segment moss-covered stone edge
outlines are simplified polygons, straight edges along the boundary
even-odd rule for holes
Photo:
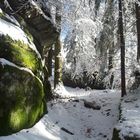
[[[15,122],[15,120],[18,124],[18,120],[16,118],[17,115],[20,115],[22,119],[23,122],[23,124],[21,124],[22,129],[25,128],[29,128],[33,126],[37,121],[39,121],[42,116],[46,113],[47,113],[46,102],[45,97],[44,99],[44,94],[43,87],[41,88],[42,90],[42,100],[41,98],[42,102],[40,105],[39,110],[37,110],[33,108],[32,108],[31,112],[32,111],[30,118],[28,121],[28,122],[29,123],[24,123],[25,122],[28,120],[26,119],[28,119],[26,114],[25,115],[25,110],[23,110],[23,109],[20,105],[19,103],[19,106],[14,108],[15,111],[12,110],[12,113],[8,116],[11,118],[9,119],[12,123],[12,121]],[[21,130],[21,127],[20,129],[15,125],[17,124],[14,124],[8,127],[8,126],[7,127],[7,129],[4,129],[2,128],[3,132],[2,130],[0,134],[2,137],[3,135],[7,135],[17,132]],[[8,69],[9,71],[9,66],[11,70],[14,71],[15,71],[16,68],[17,70],[17,68],[6,65],[2,66],[1,64],[0,67],[1,65],[0,70],[1,70],[3,66],[4,69]],[[39,85],[42,86],[42,83],[40,83],[41,82],[38,78],[37,79],[35,75],[34,77],[36,81],[39,81],[37,82],[41,84]],[[33,76],[32,74],[28,73],[31,76]],[[18,71],[22,71],[20,70],[18,68]],[[8,125],[8,124],[4,124],[5,127],[5,125]],[[8,117],[4,118],[7,119],[7,118]],[[2,126],[2,124],[0,125]],[[15,126],[15,130],[14,128]],[[12,117],[11,115],[12,114]]]
[[[43,69],[41,58],[39,58],[35,51],[30,48],[29,44],[25,44],[25,43],[19,40],[13,40],[10,36],[6,35],[0,35],[0,57],[3,58],[7,59],[7,60],[12,62],[21,67],[25,67],[31,69],[29,70],[33,70],[31,71],[40,78],[41,78],[41,77],[40,73],[44,70]]]

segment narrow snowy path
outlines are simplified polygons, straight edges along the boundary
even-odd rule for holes
[[[24,130],[16,134],[6,137],[0,137],[0,140],[111,140],[113,128],[116,123],[117,123],[118,115],[118,108],[120,100],[120,92],[115,90],[91,90],[85,91],[84,89],[80,89],[76,88],[77,89],[69,88],[67,87],[65,91],[64,89],[62,94],[66,96],[68,98],[64,99],[58,99],[54,101],[49,102],[48,105],[48,109],[49,113],[42,118],[34,127],[30,129]],[[84,106],[84,101],[86,100],[88,102],[93,102],[99,105],[101,108],[98,110],[91,109]]]

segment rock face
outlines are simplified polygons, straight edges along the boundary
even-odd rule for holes
[[[0,102],[0,135],[6,135],[20,130],[31,126],[44,114],[46,103],[45,105],[43,86],[41,81],[35,76],[27,71],[24,70],[14,66],[2,63],[3,58],[0,62],[0,97],[1,95]]]
[[[1,37],[0,35],[0,57],[10,61],[19,66],[28,68],[36,75],[40,78],[41,78],[41,75],[40,75],[42,71],[43,66],[42,65],[41,59],[37,54],[35,51],[30,48],[29,44],[26,44],[19,40],[17,41],[18,40],[13,40],[10,36],[6,35],[2,35]]]
[[[44,84],[48,82],[46,78],[46,71],[44,72],[45,67],[42,62],[41,53],[37,50],[39,50],[38,46],[48,45],[52,44],[55,40],[55,36],[57,33],[56,29],[54,25],[49,18],[46,17],[44,13],[40,9],[36,7],[35,3],[30,3],[30,8],[27,7],[20,10],[17,7],[24,3],[24,1],[8,1],[12,9],[13,7],[13,12],[15,12],[14,16],[12,16],[5,11],[3,7],[3,2],[0,2],[0,136],[4,135],[8,135],[21,130],[21,129],[28,128],[32,126],[47,112],[46,105],[46,96],[50,89],[46,84]],[[24,19],[24,24],[28,27],[25,29],[21,23],[20,19]],[[37,48],[33,40],[37,40],[38,44]]]
[[[33,35],[34,39],[42,46],[38,46],[39,48],[37,49],[41,52],[43,51],[43,47],[45,46],[50,47],[53,43],[54,45],[54,40],[56,39],[59,34],[59,30],[58,32],[57,29],[55,25],[51,19],[50,17],[47,17],[40,7],[37,6],[35,2],[31,1],[21,0],[8,0],[9,3],[13,10],[24,19],[30,32]]]

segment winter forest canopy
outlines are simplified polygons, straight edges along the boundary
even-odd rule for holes
[[[0,97],[0,140],[140,140],[140,0],[11,0],[1,0],[0,3]]]

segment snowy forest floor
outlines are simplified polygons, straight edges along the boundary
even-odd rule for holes
[[[120,101],[120,91],[114,90],[87,90],[76,88],[71,88],[65,87],[62,91],[62,95],[63,95],[67,98],[56,99],[48,103],[48,114],[47,114],[33,127],[32,128],[23,130],[15,134],[8,136],[4,137],[0,137],[0,140],[111,140],[114,126],[115,126],[118,120],[119,111],[118,109]],[[89,108],[88,108],[84,105],[85,101],[88,102],[92,102],[102,108],[95,109]]]

